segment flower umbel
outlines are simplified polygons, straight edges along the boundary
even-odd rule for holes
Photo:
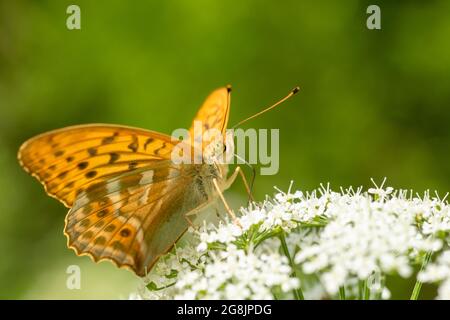
[[[240,209],[239,227],[226,219],[218,224],[205,224],[197,230],[190,230],[184,245],[165,255],[145,279],[145,284],[133,298],[170,299],[278,299],[307,298],[385,299],[390,297],[386,275],[410,278],[418,267],[432,255],[437,256],[442,249],[446,250],[436,261],[419,273],[419,282],[440,282],[439,298],[450,298],[450,252],[448,248],[450,227],[450,212],[448,203],[437,196],[431,197],[427,191],[422,198],[407,191],[384,187],[384,180],[381,185],[364,192],[362,188],[342,190],[335,192],[324,186],[311,192],[291,191],[292,184],[287,193],[278,189],[273,198],[268,197],[261,203],[252,203],[248,207]]]

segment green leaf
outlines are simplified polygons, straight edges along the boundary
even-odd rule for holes
[[[171,274],[166,275],[165,277],[169,279],[172,279],[177,277],[178,275],[178,271],[174,269],[172,269],[170,273]]]
[[[153,282],[149,282],[151,283],[147,284],[147,286],[146,286],[148,290],[152,291],[156,291],[160,290],[157,285]]]

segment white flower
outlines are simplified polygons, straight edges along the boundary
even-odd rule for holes
[[[256,299],[272,299],[271,290],[275,287],[281,287],[282,292],[287,292],[299,286],[298,279],[290,277],[291,270],[287,263],[286,259],[277,253],[272,253],[257,255],[253,252],[248,253],[231,245],[226,251],[221,252],[216,256],[212,256],[210,261],[203,270],[199,270],[185,273],[180,277],[175,286],[176,288],[175,299]]]
[[[383,200],[385,198],[395,190],[391,187],[387,187],[384,189],[383,187],[386,181],[386,179],[385,177],[380,186],[379,188],[378,186],[372,178],[371,180],[373,184],[374,184],[375,188],[369,188],[368,191],[369,194],[372,194],[377,197],[375,198]]]
[[[388,290],[390,289],[384,288],[383,287],[382,292],[381,298],[385,300],[389,299],[391,296],[391,292]]]
[[[201,242],[197,247],[197,251],[202,252],[206,251],[207,249],[207,243],[205,242]]]
[[[303,266],[303,271],[310,274],[323,272],[321,279],[328,292],[333,295],[353,277],[363,280],[368,278],[372,274],[378,272],[391,273],[395,272],[404,277],[408,277],[412,274],[411,259],[411,254],[426,250],[438,250],[441,246],[441,241],[424,238],[416,224],[415,208],[416,202],[394,197],[387,197],[391,192],[383,192],[378,188],[379,194],[383,200],[372,201],[368,195],[356,194],[350,197],[345,194],[331,194],[328,198],[332,200],[324,214],[330,217],[330,221],[323,229],[315,243],[298,252],[295,261]]]
[[[441,285],[438,290],[438,294],[437,299],[444,300],[450,300],[450,280],[448,279],[441,284]]]
[[[132,298],[155,299],[259,299],[292,298],[300,287],[307,298],[336,297],[340,290],[345,290],[348,298],[361,297],[361,282],[369,288],[369,297],[386,299],[390,298],[390,292],[384,280],[386,275],[396,275],[406,278],[411,277],[414,267],[428,253],[445,251],[436,261],[419,274],[419,280],[425,282],[440,282],[439,298],[450,298],[450,250],[448,244],[450,229],[450,208],[445,199],[430,196],[427,191],[422,198],[411,192],[384,187],[384,182],[365,192],[360,188],[333,192],[328,185],[311,192],[291,191],[292,182],[287,192],[278,191],[273,198],[240,209],[239,227],[226,218],[217,225],[210,224],[189,232],[190,240],[182,247],[177,246],[173,251],[162,257],[145,280],[148,289],[143,288]],[[297,275],[301,269],[301,281]]]

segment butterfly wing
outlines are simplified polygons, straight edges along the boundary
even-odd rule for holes
[[[172,151],[178,141],[172,141],[171,137],[151,131],[121,126],[99,124],[70,127],[42,134],[24,143],[19,150],[18,158],[23,167],[43,184],[50,195],[58,199],[71,209],[66,217],[65,233],[68,238],[68,245],[81,255],[88,255],[96,261],[103,260],[110,260],[120,267],[128,267],[141,276],[151,267],[161,254],[167,252],[188,227],[184,214],[207,200],[206,195],[200,192],[193,183],[196,172],[193,165],[176,165],[170,160]]]
[[[195,183],[196,172],[195,165],[175,165],[170,161],[161,161],[130,173],[125,173],[105,181],[80,194],[66,218],[65,234],[68,238],[68,246],[72,248],[79,254],[90,256],[95,261],[110,260],[120,267],[126,267],[132,270],[139,276],[144,276],[162,254],[166,253],[187,229],[188,225],[185,214],[208,201],[208,195],[201,191]]]
[[[156,161],[169,159],[174,144],[169,136],[146,130],[122,126],[95,124],[93,125],[83,125],[64,128],[39,135],[25,142],[21,147],[18,154],[19,161],[25,170],[37,178],[44,186],[47,193],[61,201],[68,207],[72,206],[77,195],[98,182],[123,173],[145,166]]]
[[[221,88],[217,89],[208,96],[194,118],[190,130],[190,136],[193,137],[194,142],[194,146],[199,147],[202,142],[202,138],[201,132],[204,133],[205,131],[213,128],[224,137],[227,126],[230,107],[230,98],[231,86]],[[205,149],[207,145],[204,140],[201,148]],[[196,130],[196,122],[202,130]],[[211,141],[214,139],[214,135],[211,135],[208,140]]]
[[[72,248],[80,255],[88,255],[95,261],[110,260],[120,267],[127,267],[142,277],[157,260],[159,256],[167,252],[186,230],[188,225],[185,214],[203,205],[212,199],[211,173],[215,170],[214,166],[187,164],[176,165],[169,159],[177,141],[173,142],[170,137],[154,132],[130,127],[100,124],[76,126],[62,129],[43,134],[29,140],[22,145],[18,155],[19,161],[23,167],[43,184],[48,194],[58,199],[71,209],[66,218],[65,234],[68,238],[68,246]],[[197,147],[203,143],[201,135],[195,136],[195,121],[201,121],[202,131],[212,128],[218,129],[221,134],[225,132],[228,119],[230,100],[230,88],[220,88],[213,92],[205,101],[196,116],[190,131],[195,140],[192,146]]]

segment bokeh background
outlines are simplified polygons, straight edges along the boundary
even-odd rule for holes
[[[255,190],[257,199],[272,193],[274,184],[285,189],[293,179],[297,188],[309,190],[329,181],[333,187],[369,185],[371,176],[379,182],[386,176],[391,186],[422,191],[429,189],[445,194],[450,188],[450,1],[309,1],[211,0],[133,1],[104,0],[90,1],[12,1],[0,0],[0,298],[126,298],[139,282],[129,271],[115,269],[110,263],[93,264],[88,257],[76,257],[73,251],[67,249],[63,229],[66,208],[45,194],[42,187],[19,167],[15,156],[21,143],[35,134],[68,125],[96,122],[114,123],[141,127],[169,133],[175,128],[188,126],[199,105],[211,90],[229,83],[233,85],[230,125],[235,123],[281,97],[296,85],[302,86],[302,92],[278,109],[248,123],[243,127],[280,128],[280,170],[277,175],[257,177]],[[70,3],[81,6],[81,30],[68,31],[66,27],[66,8]],[[377,3],[381,8],[382,30],[366,29],[366,6]],[[66,285],[66,267],[73,264],[80,265],[82,272],[81,290],[67,290]],[[400,280],[393,289],[394,297],[410,291],[413,283]],[[237,201],[245,200],[242,186],[238,183],[226,194]],[[425,288],[425,294],[432,292],[433,288]]]

